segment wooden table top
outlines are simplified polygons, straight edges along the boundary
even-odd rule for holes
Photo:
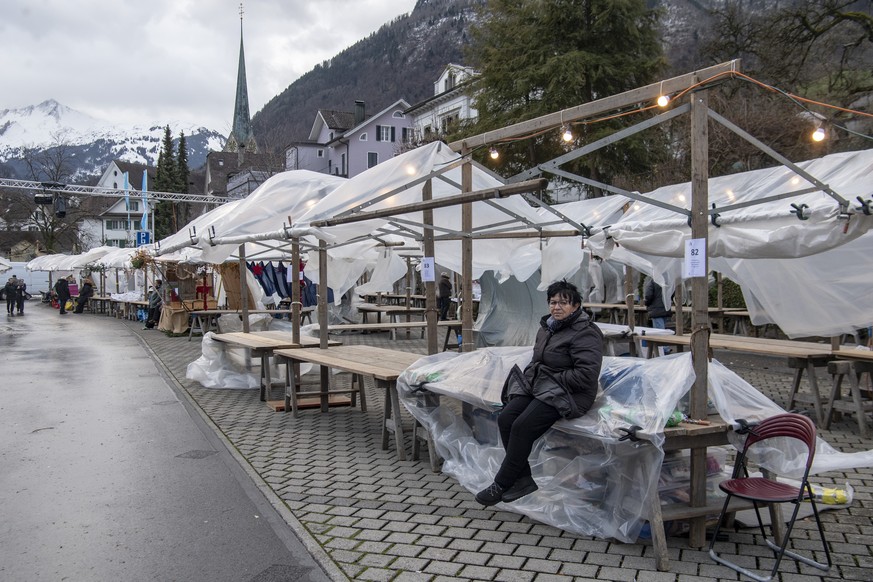
[[[420,313],[425,311],[425,308],[394,305],[359,304],[357,307],[358,311],[392,313],[403,313],[407,312],[414,313]]]
[[[364,345],[346,345],[321,349],[293,350],[282,349],[275,351],[274,355],[288,358],[293,360],[311,363],[334,368],[358,374],[362,374],[386,381],[395,381],[402,372],[423,356],[406,352]]]
[[[841,347],[840,349],[834,351],[833,354],[839,358],[869,361],[873,361],[873,350],[852,349],[852,348]]]
[[[280,331],[261,331],[259,332],[233,332],[213,335],[213,339],[222,342],[252,349],[298,349],[302,347],[317,347],[320,343],[320,339],[309,336],[300,336],[300,342],[294,342],[291,334]],[[331,339],[328,345],[340,346],[340,342]]]
[[[759,338],[721,334],[711,334],[709,341],[710,347],[717,349],[724,349],[769,355],[806,358],[813,357],[826,357],[833,354],[830,345],[796,341]],[[685,346],[690,345],[691,335],[654,335],[646,338],[651,344]]]

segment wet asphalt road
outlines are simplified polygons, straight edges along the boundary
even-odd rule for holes
[[[330,580],[216,436],[163,375],[138,337],[118,323],[91,314],[60,316],[57,311],[29,300],[25,315],[0,318],[0,581],[202,581],[313,582]]]

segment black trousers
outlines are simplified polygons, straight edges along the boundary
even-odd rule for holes
[[[555,408],[530,396],[517,396],[510,400],[498,416],[498,425],[506,455],[494,480],[499,485],[504,488],[510,488],[520,477],[528,477],[532,474],[528,459],[534,444],[561,416]]]
[[[9,314],[13,314],[15,309],[16,303],[16,299],[15,295],[10,295],[12,296],[7,296],[6,300],[7,302],[7,313]]]

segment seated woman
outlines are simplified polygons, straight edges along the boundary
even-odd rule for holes
[[[565,281],[559,281],[550,285],[547,291],[550,314],[542,317],[533,348],[533,358],[522,374],[511,374],[504,386],[504,406],[497,419],[502,442],[506,455],[491,485],[475,495],[476,501],[487,507],[502,502],[511,503],[537,490],[528,459],[534,444],[560,418],[570,419],[582,416],[591,408],[596,397],[602,360],[603,334],[582,309],[580,293],[575,286]]]
[[[83,285],[79,292],[77,300],[77,304],[73,312],[79,314],[83,313],[84,308],[88,303],[89,299],[94,295],[94,285],[92,280],[86,277],[83,282]]]

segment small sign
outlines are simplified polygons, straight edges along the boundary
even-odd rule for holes
[[[435,263],[433,257],[423,257],[421,263],[421,271],[422,281],[427,282],[435,282]]]
[[[150,242],[150,231],[136,231],[136,245],[137,247],[149,244]]]
[[[700,277],[707,277],[706,266],[706,239],[690,239],[686,241],[685,250],[684,276],[687,278]]]

